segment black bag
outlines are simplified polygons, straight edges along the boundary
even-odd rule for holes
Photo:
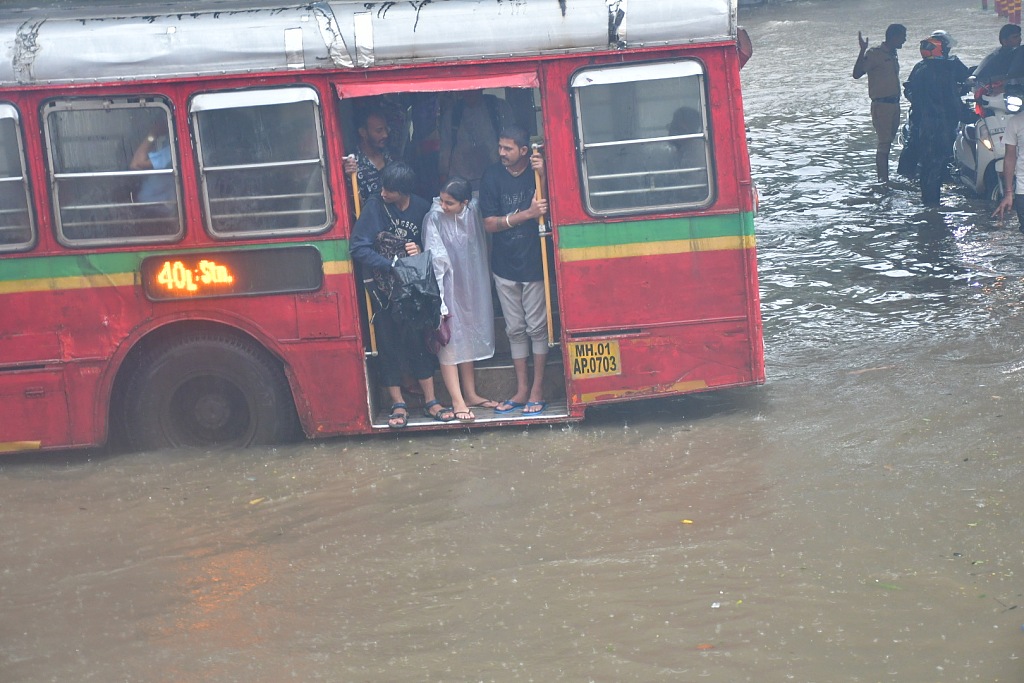
[[[432,330],[438,328],[441,320],[441,300],[439,288],[433,269],[431,251],[426,251],[413,256],[400,257],[393,268],[394,286],[391,296],[391,316],[399,323],[413,330]]]
[[[395,281],[392,269],[388,268],[371,268],[371,275],[373,286],[371,290],[379,309],[387,308],[392,297]],[[399,256],[404,256],[406,252],[406,241],[388,230],[384,230],[377,234],[374,244],[374,251],[390,261]]]

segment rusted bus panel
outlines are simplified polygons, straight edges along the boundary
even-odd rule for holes
[[[746,321],[727,321],[708,321],[697,324],[668,326],[641,330],[617,338],[620,354],[621,374],[574,380],[572,363],[567,363],[566,373],[570,381],[570,402],[584,404],[622,401],[639,398],[674,395],[763,382],[763,371],[755,364],[747,362],[752,341]],[[587,342],[597,342],[604,337],[588,337]]]
[[[12,57],[0,63],[0,85],[120,80],[332,68],[362,68],[425,61],[463,61],[668,44],[681,45],[736,38],[736,0],[588,0],[556,1],[448,0],[444,2],[371,3],[338,1],[295,4],[255,2],[228,2],[155,12],[150,3],[126,1],[123,6],[97,6],[86,2],[60,8],[7,8],[0,22],[0,40]]]

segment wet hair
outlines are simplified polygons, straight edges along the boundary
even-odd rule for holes
[[[895,40],[898,37],[906,37],[907,33],[907,30],[905,26],[901,24],[890,24],[887,28],[885,34],[885,41]]]
[[[409,164],[403,161],[397,161],[388,164],[382,169],[380,175],[382,187],[386,190],[393,192],[397,192],[404,195],[413,195],[417,183],[415,172]]]
[[[510,125],[502,128],[499,134],[499,139],[511,139],[517,147],[529,147],[530,143],[529,134],[521,127],[517,125]]]
[[[442,187],[440,191],[449,195],[458,202],[464,202],[469,200],[472,196],[472,187],[468,180],[457,176],[453,176]]]
[[[388,121],[384,110],[378,107],[369,107],[359,111],[356,118],[356,129],[365,128],[368,124],[369,117],[377,117],[386,123]]]
[[[1021,26],[1014,24],[1004,24],[999,31],[999,41],[1002,42],[1012,37],[1012,36],[1021,34]]]

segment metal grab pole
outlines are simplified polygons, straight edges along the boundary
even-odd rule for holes
[[[366,286],[366,282],[364,279],[364,292],[366,303],[370,341],[370,356],[377,356],[377,350],[375,328],[373,321],[373,314],[372,301],[370,293]],[[361,212],[360,196],[357,177],[358,171],[350,173],[355,215],[358,220]]]
[[[547,327],[548,343],[549,348],[554,347],[553,316],[551,298],[551,290],[548,257],[545,238],[549,234],[546,229],[545,217],[542,213],[538,220],[539,237],[542,254],[542,261],[545,295]],[[535,169],[535,196],[538,201],[544,199],[540,172]],[[532,146],[534,155],[538,153],[540,146],[536,142]]]

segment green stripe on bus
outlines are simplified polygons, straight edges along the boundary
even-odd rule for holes
[[[666,219],[557,226],[560,250],[615,246],[628,244],[730,237],[750,237],[754,235],[753,213],[748,212],[726,215],[698,216]]]
[[[42,279],[57,279],[99,275],[110,275],[135,272],[143,259],[152,256],[198,252],[250,250],[289,246],[314,246],[320,250],[324,264],[349,261],[349,240],[331,240],[302,243],[290,243],[229,246],[212,245],[200,248],[176,249],[165,249],[149,251],[65,255],[59,256],[29,256],[21,258],[5,258],[0,261],[0,282],[9,282]]]

